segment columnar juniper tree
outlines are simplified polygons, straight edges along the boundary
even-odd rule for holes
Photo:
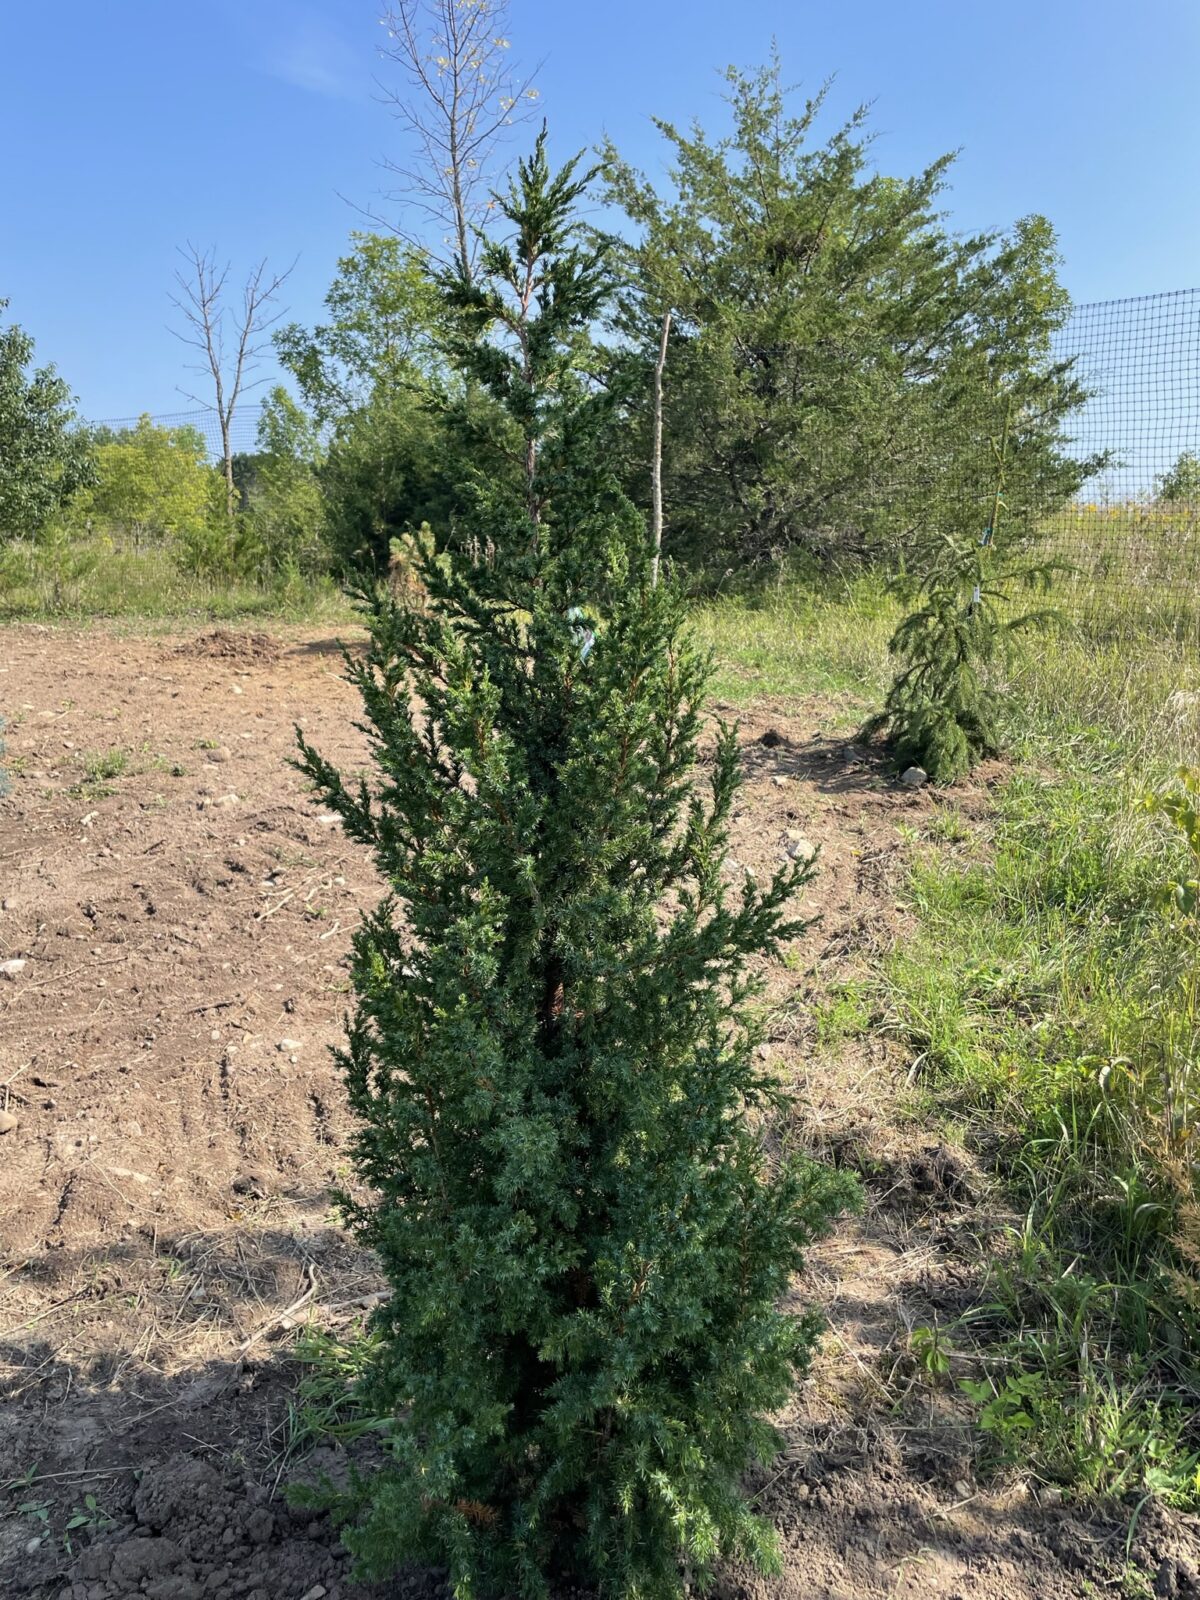
[[[515,238],[482,246],[479,278],[445,280],[464,335],[456,358],[508,413],[514,475],[477,484],[469,539],[421,541],[422,604],[375,598],[368,654],[348,669],[361,694],[377,773],[353,787],[302,740],[302,765],[352,837],[370,844],[391,892],[356,935],[351,969],[358,1003],[342,1060],[359,1126],[354,1159],[374,1198],[347,1206],[353,1225],[378,1254],[389,1283],[362,1400],[382,1422],[388,1465],[358,1490],[348,1541],[372,1573],[414,1557],[447,1565],[459,1595],[501,1590],[540,1596],[555,1572],[579,1572],[612,1596],[675,1596],[724,1553],[770,1564],[774,1540],[739,1488],[744,1467],[777,1443],[767,1420],[809,1358],[815,1320],[778,1309],[804,1248],[849,1196],[847,1183],[813,1164],[770,1153],[766,1118],[782,1094],[755,1053],[749,961],[795,930],[785,910],[806,869],[788,867],[764,885],[726,874],[726,828],[738,782],[735,731],[719,730],[707,799],[693,790],[707,662],[688,639],[680,597],[668,581],[653,586],[647,529],[610,476],[614,400],[587,382],[589,335],[610,290],[606,248],[584,244],[572,214],[587,177],[548,168],[543,135],[500,204]]]

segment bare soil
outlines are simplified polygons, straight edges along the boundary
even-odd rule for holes
[[[329,1192],[343,1181],[348,1115],[331,1047],[339,1038],[348,997],[343,958],[356,920],[381,892],[371,867],[289,769],[294,724],[345,768],[366,759],[335,641],[299,631],[219,630],[157,639],[20,627],[0,633],[0,706],[8,718],[13,794],[0,804],[0,964],[0,1035],[0,1108],[16,1121],[0,1142],[0,1595],[92,1600],[359,1600],[442,1595],[439,1575],[415,1570],[379,1587],[356,1584],[328,1518],[288,1508],[281,1490],[298,1473],[345,1468],[332,1446],[304,1462],[288,1419],[301,1369],[292,1348],[304,1326],[341,1330],[361,1319],[381,1289],[373,1264],[339,1228]],[[839,1037],[835,996],[905,932],[904,853],[945,801],[901,787],[846,737],[859,708],[829,700],[757,708],[742,717],[746,783],[734,828],[734,868],[769,869],[801,835],[821,847],[805,936],[769,974],[768,1045],[801,1091],[792,1136],[864,1174],[869,1206],[815,1251],[795,1303],[820,1303],[830,1325],[816,1368],[782,1421],[788,1448],[753,1486],[783,1536],[785,1573],[772,1580],[728,1569],[721,1593],[755,1600],[922,1596],[924,1600],[1059,1600],[1096,1593],[1200,1595],[1200,1540],[1191,1521],[1145,1506],[1125,1552],[1133,1507],[1085,1508],[1018,1474],[987,1477],[954,1386],[930,1384],[915,1367],[908,1333],[974,1303],[1009,1220],[986,1173],[900,1112],[910,1064],[882,1030]],[[954,799],[973,827],[987,830],[989,772]]]

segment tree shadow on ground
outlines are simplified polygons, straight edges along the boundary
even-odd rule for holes
[[[770,780],[777,777],[808,784],[823,795],[844,796],[889,790],[904,793],[886,748],[876,742],[865,743],[854,736],[827,735],[817,730],[805,740],[796,740],[772,727],[744,742],[740,751],[743,774],[750,781]]]
[[[95,1346],[95,1324],[83,1325],[64,1343],[45,1319],[11,1331],[0,1344],[5,1403],[0,1431],[0,1594],[32,1600],[125,1600],[142,1593],[183,1600],[299,1600],[322,1588],[326,1600],[446,1600],[445,1580],[437,1571],[411,1570],[384,1584],[357,1584],[328,1514],[283,1499],[288,1481],[345,1480],[350,1458],[337,1443],[321,1442],[306,1460],[291,1421],[303,1367],[292,1346],[303,1315],[328,1324],[330,1295],[314,1296],[289,1329],[280,1324],[316,1262],[334,1294],[345,1240],[338,1230],[265,1227],[256,1261],[239,1260],[237,1235],[229,1230],[164,1237],[149,1256],[143,1239],[85,1252],[63,1265],[64,1281],[92,1275],[91,1306],[108,1313],[149,1262],[202,1260],[227,1287],[224,1345],[199,1359],[169,1363],[169,1345],[144,1337],[151,1316],[184,1318],[201,1304],[182,1295],[153,1306],[146,1298],[124,1309],[147,1327],[126,1327],[121,1359]],[[727,1597],[876,1596],[913,1593],[899,1582],[906,1569],[939,1575],[924,1594],[967,1592],[992,1600],[1067,1600],[1083,1577],[1098,1578],[1115,1547],[1112,1517],[1089,1517],[1032,1496],[1016,1507],[1007,1493],[976,1485],[971,1443],[960,1408],[928,1404],[890,1421],[866,1398],[822,1419],[803,1393],[784,1429],[784,1450],[748,1484],[782,1539],[785,1570],[767,1584],[733,1564],[722,1569],[717,1591]],[[838,1316],[878,1322],[881,1342],[888,1337],[878,1302],[838,1303]],[[894,1293],[923,1301],[926,1285],[905,1279]],[[368,1467],[377,1449],[368,1439],[351,1448]],[[35,1259],[24,1270],[46,1283],[46,1269]],[[246,1345],[246,1327],[262,1335]]]

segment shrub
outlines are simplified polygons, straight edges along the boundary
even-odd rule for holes
[[[725,1554],[771,1563],[775,1543],[740,1488],[745,1466],[777,1448],[766,1414],[781,1404],[810,1357],[816,1322],[779,1309],[806,1246],[850,1195],[849,1180],[770,1150],[765,1121],[783,1093],[755,1055],[748,963],[793,930],[785,906],[809,869],[787,866],[767,884],[728,880],[725,830],[739,779],[735,730],[719,729],[707,801],[693,787],[708,662],[689,640],[680,593],[652,583],[647,530],[611,478],[614,400],[586,382],[588,333],[610,292],[606,249],[583,244],[572,214],[585,180],[547,168],[543,137],[502,204],[516,241],[485,246],[479,283],[443,286],[467,327],[455,359],[510,410],[525,440],[521,486],[482,477],[472,488],[472,559],[452,557],[429,533],[413,549],[425,599],[408,609],[387,589],[372,600],[370,651],[348,668],[362,698],[377,777],[353,786],[301,739],[301,764],[351,836],[370,845],[391,892],[356,935],[351,967],[358,1005],[341,1058],[359,1124],[354,1164],[373,1197],[343,1204],[361,1238],[376,1249],[389,1283],[359,1400],[377,1416],[388,1465],[342,1503],[350,1544],[370,1574],[417,1557],[448,1566],[457,1595],[493,1590],[543,1596],[551,1574],[574,1570],[612,1596],[677,1596]]]

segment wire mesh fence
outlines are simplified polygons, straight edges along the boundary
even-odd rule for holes
[[[1200,639],[1200,288],[1078,306],[1056,341],[1055,358],[1071,359],[1090,397],[1069,425],[1070,447],[1076,455],[1106,455],[1105,464],[1051,522],[1046,536],[1070,569],[1059,585],[1058,604],[1067,614],[1097,633],[1147,631]]]
[[[202,443],[205,459],[213,466],[221,461],[223,454],[223,441],[216,411],[204,408],[167,413],[146,413],[120,418],[110,418],[92,422],[87,425],[99,441],[134,438],[141,424],[148,422],[153,428],[175,434],[193,434]],[[231,419],[230,441],[233,451],[238,454],[254,454],[258,447],[259,426],[263,408],[260,402],[242,404]]]
[[[285,459],[289,441],[272,437],[269,413],[256,403],[241,406],[225,441],[214,412],[201,409],[90,422],[98,480],[58,525],[8,551],[0,583],[0,611],[9,615],[65,609],[79,613],[148,612],[202,608],[269,609],[285,587],[295,604],[309,591],[333,592],[322,520],[328,512],[315,459]],[[1200,289],[1078,306],[1055,340],[1051,360],[1070,363],[1088,398],[1068,419],[1061,450],[1099,463],[1078,494],[1054,499],[1037,532],[1045,553],[1063,563],[1054,603],[1068,618],[1096,636],[1173,635],[1200,644]],[[959,421],[965,437],[913,444],[869,462],[861,515],[883,533],[857,542],[888,559],[888,528],[907,528],[922,512],[958,523],[980,521],[989,494],[987,422],[967,411]],[[896,436],[890,420],[856,430],[859,443]],[[234,492],[231,498],[224,461],[228,443]]]

